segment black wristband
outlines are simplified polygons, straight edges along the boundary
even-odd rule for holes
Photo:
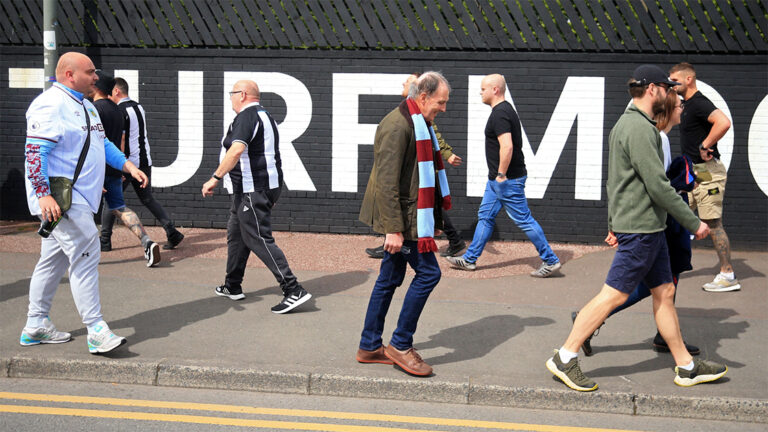
[[[222,177],[217,176],[214,172],[212,175],[212,178],[217,179],[215,180],[221,181],[222,179]]]

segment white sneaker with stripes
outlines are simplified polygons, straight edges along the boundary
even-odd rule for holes
[[[538,278],[545,278],[550,276],[556,273],[562,266],[560,262],[557,262],[553,264],[548,264],[543,262],[540,267],[536,270],[530,273],[530,276]]]
[[[301,305],[310,299],[313,296],[300,286],[291,292],[292,293],[286,295],[280,303],[273,307],[271,309],[273,313],[280,314],[286,313]]]

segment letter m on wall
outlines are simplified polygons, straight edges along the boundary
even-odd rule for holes
[[[535,155],[523,126],[522,129],[523,150],[528,174],[526,186],[526,196],[531,199],[543,198],[551,178],[574,124],[577,124],[577,146],[575,166],[574,198],[581,200],[601,200],[602,176],[604,105],[604,77],[568,77]],[[479,97],[473,97],[479,89],[483,76],[469,75],[468,80],[469,97],[468,104],[468,115],[467,196],[483,196],[488,172],[485,159],[484,128],[491,110],[489,106],[483,104]],[[518,112],[522,124],[525,124],[525,106],[522,113]],[[515,107],[514,101],[507,90],[506,99]]]

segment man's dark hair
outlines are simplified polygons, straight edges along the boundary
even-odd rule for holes
[[[124,79],[120,77],[116,77],[115,80],[115,87],[119,89],[123,94],[128,95],[129,93],[129,88],[128,84],[125,79]]]
[[[670,74],[682,71],[688,71],[694,78],[696,77],[696,73],[694,67],[689,63],[685,62],[681,62],[681,63],[674,65],[669,71]]]
[[[642,97],[649,85],[633,85],[631,84],[638,82],[632,78],[627,82],[629,94],[633,99]]]

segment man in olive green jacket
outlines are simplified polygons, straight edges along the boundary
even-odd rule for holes
[[[360,363],[396,364],[411,375],[426,376],[433,372],[413,348],[413,336],[421,313],[432,290],[440,280],[441,272],[433,252],[419,252],[418,239],[419,164],[417,160],[417,145],[412,117],[406,102],[415,103],[428,126],[438,113],[445,111],[451,88],[443,76],[436,72],[426,72],[419,77],[406,100],[384,118],[377,128],[374,144],[374,162],[361,208],[359,219],[380,233],[385,234],[384,252],[379,276],[373,288],[356,357]],[[416,273],[406,294],[396,328],[387,347],[382,344],[384,320],[395,289],[402,284],[408,264]],[[442,226],[441,215],[442,196],[436,174],[430,164],[429,175],[434,175],[434,207],[431,213],[435,228]]]
[[[577,353],[582,344],[603,322],[614,308],[624,303],[629,295],[642,280],[651,289],[654,315],[659,332],[667,343],[676,363],[674,382],[681,386],[690,386],[719,379],[728,371],[726,366],[692,358],[686,349],[681,334],[674,302],[675,289],[670,268],[668,251],[664,231],[668,212],[699,239],[709,235],[709,227],[698,219],[670,185],[663,169],[661,139],[652,117],[663,109],[667,94],[676,83],[655,65],[642,65],[635,70],[628,90],[634,101],[617,122],[609,135],[609,163],[607,184],[609,232],[606,242],[618,248],[602,290],[578,313],[570,334],[564,344],[546,363],[547,369],[571,388],[580,391],[592,391],[597,389],[597,384],[583,374],[578,363]]]

